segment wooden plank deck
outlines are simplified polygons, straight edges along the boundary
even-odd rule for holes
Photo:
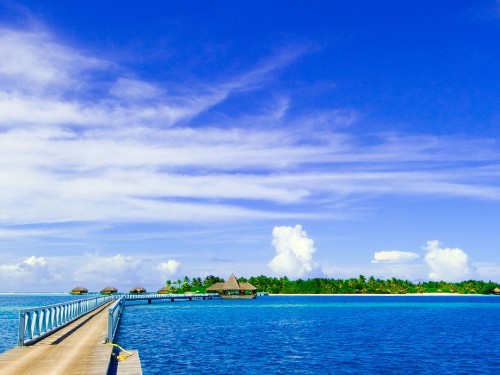
[[[78,374],[103,375],[107,373],[113,346],[103,344],[107,329],[108,307],[115,301],[112,301],[81,317],[74,322],[46,338],[31,346],[14,348],[0,355],[0,375],[74,375]]]
[[[142,368],[140,360],[138,351],[134,350],[129,351],[132,355],[126,358],[126,360],[120,361],[116,359],[112,359],[110,365],[109,372],[108,370],[108,375],[142,375]],[[118,354],[124,354],[123,352]]]

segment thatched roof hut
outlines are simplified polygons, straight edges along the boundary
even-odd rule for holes
[[[233,290],[240,290],[240,286],[234,274],[231,274],[227,281],[223,286],[222,290],[226,291]]]
[[[81,295],[88,294],[88,289],[87,289],[84,287],[76,287],[72,289],[70,293],[73,295]]]
[[[241,282],[240,284],[239,282],[240,288],[241,289],[245,290],[256,291],[257,289],[257,288],[251,284],[247,282]]]
[[[142,287],[135,287],[131,289],[129,293],[134,294],[142,294],[146,293],[146,289]]]
[[[206,292],[218,292],[223,290],[223,285],[224,287],[225,282],[219,282],[217,283],[216,283],[206,289]]]
[[[500,294],[500,288],[497,287],[493,289],[492,292],[494,294]]]
[[[165,286],[160,289],[159,289],[157,293],[160,294],[169,294],[174,292],[175,290],[174,288],[167,286]]]
[[[115,294],[119,291],[115,288],[110,286],[108,286],[106,287],[100,291],[100,294],[110,295],[111,294]]]
[[[231,274],[227,282],[223,283],[217,283],[213,285],[206,289],[206,292],[218,292],[224,298],[255,298],[257,288],[250,283],[246,282],[239,283],[234,274]]]

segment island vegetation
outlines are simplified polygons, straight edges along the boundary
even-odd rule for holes
[[[384,280],[373,277],[366,277],[362,275],[356,278],[343,279],[323,278],[318,278],[290,280],[287,276],[278,278],[261,275],[248,278],[239,277],[237,282],[248,282],[257,287],[257,292],[267,292],[273,294],[397,294],[420,293],[449,293],[472,294],[500,294],[500,284],[488,281],[469,280],[455,283],[443,281],[428,281],[415,283],[410,281],[393,278]],[[218,282],[225,282],[224,278],[211,275],[204,278],[196,277],[191,279],[187,276],[182,279],[166,281],[166,289],[173,293],[202,293],[209,287]]]

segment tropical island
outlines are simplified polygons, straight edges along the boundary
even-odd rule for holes
[[[343,279],[323,278],[318,278],[290,280],[287,276],[278,278],[261,275],[248,278],[238,277],[238,283],[249,283],[256,287],[258,292],[265,292],[273,294],[403,294],[426,293],[488,294],[500,294],[500,284],[490,281],[469,280],[460,282],[429,281],[414,283],[410,281],[393,278],[384,280],[373,277],[366,277],[362,275],[356,278]],[[203,293],[214,284],[226,282],[223,278],[211,275],[204,278],[196,277],[191,279],[186,276],[181,280],[167,280],[164,289],[170,293]]]

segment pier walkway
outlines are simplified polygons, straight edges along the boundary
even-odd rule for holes
[[[21,310],[20,314],[18,346],[0,355],[0,375],[129,375],[143,375],[138,351],[127,352],[133,354],[124,361],[118,361],[111,356],[119,351],[112,345],[126,301],[135,302],[146,301],[149,305],[153,300],[162,301],[186,301],[212,299],[215,294],[179,295],[147,294],[134,295],[122,294],[123,295],[93,297],[50,306]]]
[[[47,337],[40,340],[34,345],[17,347],[0,355],[0,375],[71,375],[75,374],[103,375],[107,373],[113,347],[102,343],[106,336],[108,321],[108,308],[114,301],[106,303],[95,310],[79,318],[68,325]]]

